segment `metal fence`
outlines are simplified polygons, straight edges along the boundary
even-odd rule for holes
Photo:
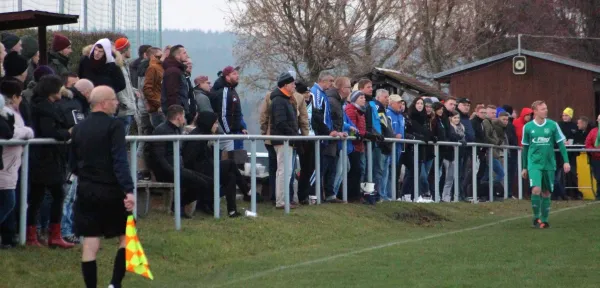
[[[257,189],[256,176],[257,141],[272,140],[284,141],[284,175],[285,183],[284,187],[285,213],[290,213],[290,181],[292,173],[290,160],[290,141],[299,142],[314,141],[315,149],[315,170],[317,177],[315,177],[316,203],[321,205],[321,140],[340,140],[340,138],[325,136],[292,136],[232,135],[165,135],[163,136],[127,136],[126,139],[130,146],[130,151],[137,151],[138,144],[145,142],[172,142],[174,154],[174,214],[176,231],[181,229],[181,185],[180,181],[181,163],[180,148],[183,141],[215,140],[214,147],[219,147],[219,142],[226,140],[239,140],[250,141],[251,181],[251,202],[250,211],[257,213],[256,198]],[[419,145],[434,145],[434,155],[439,155],[439,146],[453,146],[454,154],[454,201],[458,201],[460,171],[459,162],[459,148],[463,145],[453,142],[440,142],[427,144],[422,141],[386,138],[384,142],[391,142],[392,146],[391,163],[391,189],[393,199],[397,199],[396,190],[397,177],[396,172],[396,145],[403,144],[414,145],[413,154],[413,164],[414,198],[418,198],[419,190]],[[26,215],[28,191],[29,149],[31,145],[64,145],[70,142],[62,142],[51,139],[33,139],[28,141],[22,140],[0,140],[0,145],[5,146],[24,145],[21,170],[19,240],[21,244],[25,244]],[[477,168],[474,159],[478,158],[478,148],[489,148],[502,149],[504,153],[503,169],[508,172],[508,150],[518,150],[518,171],[522,171],[521,152],[520,147],[510,146],[496,146],[488,144],[468,143],[466,146],[471,148],[472,165],[473,203],[477,203],[478,194],[477,187]],[[214,165],[213,183],[214,187],[214,218],[220,218],[220,179],[219,175],[220,155],[220,149],[214,149],[213,159]],[[435,202],[440,202],[440,189],[439,185],[440,173],[440,157],[434,157],[434,194]],[[368,182],[373,182],[372,167],[372,142],[367,142],[367,178]],[[342,161],[342,199],[347,202],[347,175],[348,169],[346,161]],[[489,201],[494,201],[493,188],[493,182],[491,178],[491,170],[493,159],[492,153],[488,153],[488,167],[490,175],[489,188]],[[130,167],[132,179],[137,179],[137,153],[130,153]],[[342,155],[347,155],[347,142],[355,139],[349,136],[342,144]],[[567,149],[571,152],[600,152],[600,149]],[[505,174],[504,181],[504,198],[508,198],[508,178]],[[523,190],[522,181],[518,181],[518,199],[523,199]],[[135,186],[134,195],[137,200],[137,181]],[[133,214],[137,215],[137,204]]]
[[[65,30],[77,30],[85,32],[104,31],[109,31],[123,33],[130,39],[133,47],[137,47],[142,43],[162,47],[162,0],[7,0],[2,0],[0,4],[0,13],[30,10],[37,10],[65,14],[80,15],[79,22],[75,24],[63,25],[48,29]],[[137,54],[137,49],[132,49],[132,54]]]

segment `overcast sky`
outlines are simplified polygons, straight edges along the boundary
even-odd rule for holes
[[[162,0],[163,12],[163,29],[196,29],[209,30],[224,31],[228,29],[224,18],[228,10],[226,0],[167,0],[169,1]]]

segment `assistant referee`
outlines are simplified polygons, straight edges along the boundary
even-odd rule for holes
[[[111,283],[112,287],[119,288],[125,273],[125,232],[128,213],[133,210],[135,203],[133,194],[134,184],[130,174],[126,148],[124,126],[122,122],[112,116],[116,111],[119,103],[112,88],[105,86],[98,86],[92,90],[90,97],[91,113],[86,119],[74,127],[72,134],[72,150],[73,168],[79,177],[79,184],[77,188],[77,198],[75,204],[75,234],[84,237],[81,268],[86,287],[97,287],[97,273],[96,256],[100,243],[100,237],[110,238],[119,237],[120,245],[116,255]]]

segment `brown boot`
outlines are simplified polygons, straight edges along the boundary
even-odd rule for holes
[[[74,247],[74,244],[72,243],[65,242],[62,238],[61,233],[61,229],[60,224],[50,224],[48,242],[48,247],[53,248],[58,247],[63,248],[65,249]]]
[[[35,226],[28,226],[26,232],[26,245],[28,246],[41,247],[41,244],[38,242],[37,237],[37,227]]]

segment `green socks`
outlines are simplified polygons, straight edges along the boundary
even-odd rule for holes
[[[548,222],[549,212],[550,214],[551,202],[551,198],[549,197],[542,197],[541,202],[541,221],[544,222]]]
[[[540,218],[540,211],[542,203],[541,202],[541,197],[540,195],[532,194],[531,197],[531,201],[533,212],[533,218],[534,220]]]

